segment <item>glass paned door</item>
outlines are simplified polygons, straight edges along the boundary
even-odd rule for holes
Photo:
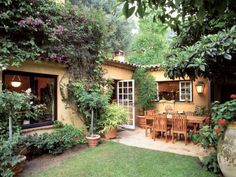
[[[118,81],[117,86],[117,95],[118,105],[120,105],[124,107],[124,108],[128,110],[129,114],[129,118],[128,122],[124,125],[123,126],[124,128],[133,129],[135,128],[135,115],[134,98],[134,80],[125,80],[121,81]]]

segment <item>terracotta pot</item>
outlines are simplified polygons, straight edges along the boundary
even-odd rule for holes
[[[111,129],[107,132],[105,134],[105,138],[108,139],[113,139],[117,137],[117,128],[112,128],[114,129]]]
[[[139,127],[142,128],[144,128],[146,124],[145,117],[146,116],[137,116],[138,118]]]
[[[222,140],[219,141],[217,151],[217,157],[220,168],[225,177],[235,177],[236,173],[236,122],[232,122],[234,123],[229,124],[226,131],[224,136]]]
[[[96,147],[98,144],[100,140],[100,135],[94,135],[92,136],[86,136],[86,137],[88,144],[89,147]]]
[[[12,166],[11,170],[13,171],[15,177],[16,176],[21,172],[22,172],[26,161],[26,156],[22,155],[20,157],[20,163],[19,161],[16,165]]]

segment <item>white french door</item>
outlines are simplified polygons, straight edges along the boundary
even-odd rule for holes
[[[135,114],[134,97],[134,80],[121,80],[123,81],[118,81],[117,86],[117,99],[118,105],[120,105],[124,107],[124,108],[128,110],[129,114],[129,118],[128,122],[122,127],[130,129],[135,129]]]

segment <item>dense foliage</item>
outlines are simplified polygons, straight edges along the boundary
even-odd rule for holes
[[[15,133],[19,133],[20,128],[21,130],[21,124],[19,123],[30,118],[36,119],[39,117],[43,110],[43,105],[32,105],[31,102],[34,97],[30,94],[26,93],[19,93],[15,92],[3,91],[4,92],[0,92],[0,118],[1,116],[0,123],[1,132],[0,130],[0,136],[8,137],[9,129],[9,117],[13,118],[12,119],[13,132]]]
[[[11,170],[11,166],[13,166],[19,162],[20,161],[20,157],[19,154],[17,154],[15,150],[18,142],[19,140],[18,136],[14,137],[13,140],[9,141],[9,140],[2,139],[1,135],[0,137],[0,176],[3,177],[11,177],[13,176],[13,172]]]
[[[83,130],[72,127],[74,126],[69,125],[65,125],[61,128],[57,128],[54,132],[50,133],[45,133],[40,135],[36,135],[24,137],[23,143],[24,142],[27,146],[29,154],[30,153],[36,153],[35,150],[40,151],[43,153],[49,153],[55,155],[62,154],[65,150],[70,148],[76,145],[81,143],[85,143],[85,136]]]
[[[103,59],[103,55],[106,48],[105,40],[109,29],[107,28],[108,24],[105,11],[92,8],[83,8],[69,3],[63,4],[57,3],[52,0],[11,0],[9,1],[1,1],[0,4],[0,58],[0,66],[9,65],[19,66],[22,62],[30,60],[49,60],[67,63],[68,67],[67,77],[68,75],[70,82],[67,86],[62,84],[60,86],[64,101],[80,104],[80,100],[76,102],[72,99],[76,97],[75,89],[70,88],[79,80],[82,84],[87,92],[89,92],[94,89],[99,89],[106,84],[102,76],[101,66]],[[67,95],[67,88],[70,89],[70,96]],[[84,105],[79,105],[79,107],[84,107]]]
[[[12,177],[13,173],[11,167],[19,162],[20,158],[20,155],[27,155],[28,157],[37,155],[41,155],[44,153],[49,153],[55,155],[63,153],[65,150],[70,148],[78,144],[85,143],[85,136],[82,130],[73,127],[69,125],[64,125],[59,128],[57,128],[52,134],[46,133],[40,135],[34,134],[36,135],[20,136],[19,134],[15,134],[12,140],[8,140],[2,139],[4,137],[0,137],[0,177]]]
[[[102,14],[100,15],[96,12],[91,10],[88,12],[70,4],[62,5],[50,0],[26,0],[22,1],[16,0],[10,1],[0,1],[0,8],[1,14],[0,22],[1,26],[0,31],[0,41],[1,45],[0,56],[0,63],[8,65],[20,65],[23,61],[30,60],[39,60],[39,58],[50,58],[51,60],[64,61],[68,63],[71,77],[77,79],[94,80],[101,76],[99,68],[98,66],[102,59],[99,56],[102,51],[103,35]]]
[[[150,17],[146,17],[146,18],[139,20],[139,31],[134,37],[134,39],[131,46],[131,49],[127,56],[128,61],[131,63],[146,65],[151,64],[161,64],[165,60],[169,45],[168,46],[167,35],[167,26],[159,22],[155,23],[154,24],[152,20]]]
[[[221,104],[218,102],[217,101],[212,104],[211,113],[211,120],[212,126],[206,125],[201,128],[199,133],[196,138],[197,138],[198,142],[205,148],[207,148],[212,147],[216,149],[217,148],[217,144],[220,138],[223,136],[229,122],[234,121],[236,118],[236,100],[231,100]]]
[[[236,25],[229,30],[221,31],[216,34],[210,34],[201,38],[198,42],[191,46],[183,48],[178,48],[174,49],[166,62],[166,72],[169,77],[173,79],[179,77],[184,77],[186,73],[191,79],[195,79],[200,76],[209,78],[214,79],[222,77],[226,75],[231,75],[235,71],[236,63],[235,59],[236,53]]]
[[[149,73],[147,69],[139,68],[141,69],[137,69],[134,74],[133,77],[135,81],[136,93],[136,104],[139,109],[140,113],[143,114],[145,110],[149,109],[154,107],[155,103],[154,101],[156,98],[156,85],[154,77]]]
[[[207,149],[211,148],[213,151],[204,161],[204,163],[203,163],[208,170],[213,172],[218,173],[220,172],[218,163],[217,162],[216,157],[216,153],[218,142],[223,136],[228,124],[229,123],[236,120],[236,100],[231,100],[221,104],[218,102],[214,102],[211,109],[211,125],[206,125],[201,128],[198,134],[193,137],[195,141],[201,144],[203,148]]]
[[[116,0],[70,0],[72,4],[75,4],[82,7],[83,8],[94,9],[105,15],[104,22],[108,28],[109,27],[104,35],[104,42],[106,55],[109,56],[115,51],[119,49],[125,52],[129,51],[131,42],[132,42],[132,28],[133,28],[135,24],[133,20],[128,20],[124,17],[120,15],[122,11],[122,7],[121,6],[116,4]]]
[[[97,86],[92,87],[88,90],[86,90],[86,89],[82,82],[77,82],[76,84],[75,82],[71,88],[75,103],[77,104],[80,111],[84,116],[86,125],[89,125],[91,121],[91,114],[93,110],[95,114],[94,113],[95,118],[94,125],[92,128],[90,125],[90,134],[94,130],[96,131],[98,128],[98,121],[101,115],[107,107],[108,106],[111,94],[110,89],[108,84],[106,88],[102,87],[95,87]]]
[[[112,129],[114,129],[118,127],[120,125],[127,123],[128,121],[129,116],[128,111],[121,106],[119,106],[115,104],[110,104],[112,105],[108,105],[104,112],[101,116],[101,121],[100,119],[99,124],[102,128],[101,133],[105,133]]]
[[[175,1],[169,0],[164,0],[160,1],[156,0],[121,0],[125,3],[123,8],[126,16],[131,16],[134,12],[137,16],[144,17],[151,8],[154,20],[158,19],[168,24],[177,34],[176,42],[173,46],[176,48],[173,52],[167,63],[167,73],[171,78],[180,77],[187,74],[191,78],[195,78],[198,76],[202,76],[216,79],[221,79],[227,77],[229,72],[235,71],[236,67],[235,56],[235,51],[231,49],[235,47],[235,26],[234,28],[236,17],[236,5],[233,0],[217,1],[219,0],[189,0],[191,1],[179,0]],[[218,75],[219,69],[227,74]],[[137,7],[135,10],[135,1]],[[129,5],[129,3],[133,4],[134,6]]]

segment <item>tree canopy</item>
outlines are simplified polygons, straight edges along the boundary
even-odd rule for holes
[[[216,0],[192,0],[188,1],[182,0],[178,0],[174,1],[170,0],[121,0],[124,4],[124,12],[127,17],[134,13],[140,17],[147,15],[147,9],[152,9],[152,12],[154,21],[158,19],[168,24],[177,34],[177,36],[172,53],[168,59],[167,57],[166,70],[168,75],[172,78],[179,77],[188,74],[193,80],[199,76],[203,76],[212,79],[219,79],[219,77],[226,77],[222,74],[216,74],[220,71],[217,69],[221,69],[224,71],[236,71],[235,44],[235,32],[236,10],[236,5],[235,1],[231,0],[220,1]]]
[[[127,56],[129,62],[132,63],[145,65],[152,64],[162,64],[165,58],[168,51],[168,47],[169,47],[167,39],[167,26],[159,22],[153,23],[152,19],[148,17],[145,18],[140,20],[139,21],[139,31],[134,37],[134,39],[131,46],[131,49]]]
[[[122,6],[117,6],[116,1],[117,0],[70,0],[72,4],[75,4],[82,7],[82,8],[95,9],[95,10],[103,12],[106,25],[108,26],[108,29],[104,35],[105,35],[105,41],[104,45],[106,46],[106,52],[109,54],[119,49],[122,50],[126,52],[130,49],[130,45],[132,41],[132,35],[131,31],[134,24],[135,23],[131,20],[127,20],[124,16],[120,15],[122,14]]]

